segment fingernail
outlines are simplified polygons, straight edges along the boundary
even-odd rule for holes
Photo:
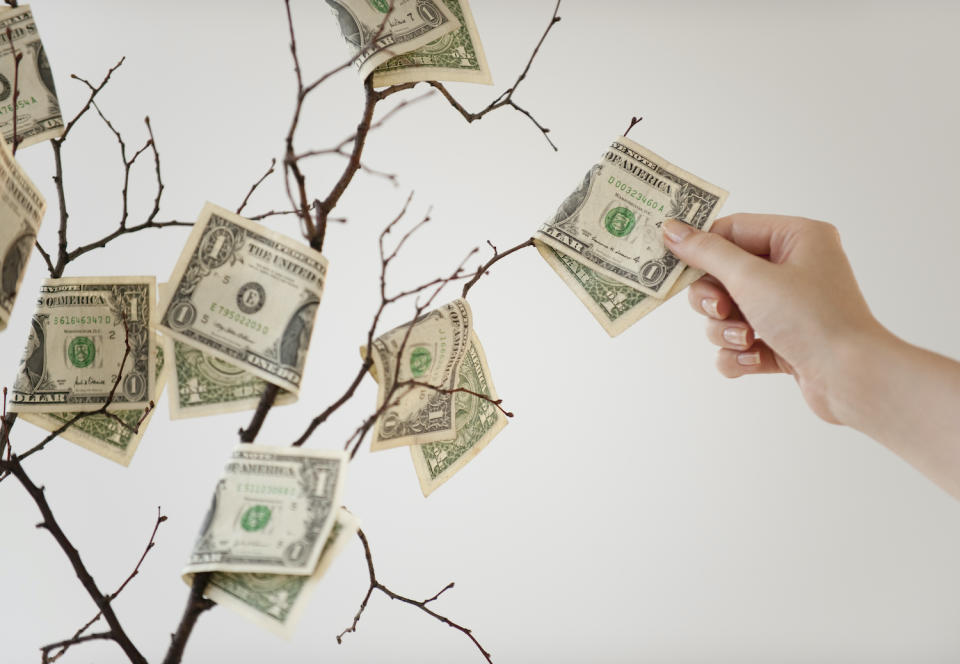
[[[716,318],[720,318],[718,310],[718,300],[711,298],[703,298],[701,301],[701,309],[710,316]]]
[[[737,359],[738,364],[746,366],[755,366],[760,364],[760,353],[756,351],[752,352],[744,352],[738,354]]]
[[[663,234],[671,241],[677,243],[681,242],[692,233],[692,228],[688,225],[682,222],[672,219],[668,219],[663,224]]]
[[[732,326],[724,329],[722,333],[723,338],[730,343],[737,346],[746,346],[746,340],[747,332],[745,328]]]

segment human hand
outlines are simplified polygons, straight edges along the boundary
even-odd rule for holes
[[[887,333],[867,307],[834,226],[805,218],[758,214],[736,214],[716,220],[709,233],[701,232],[680,221],[668,220],[663,226],[665,244],[680,260],[709,273],[690,286],[689,297],[692,308],[708,317],[707,338],[721,348],[716,362],[722,375],[733,378],[748,374],[784,372],[793,375],[812,410],[827,422],[844,423],[830,392],[840,373],[850,369],[848,360],[860,346]]]

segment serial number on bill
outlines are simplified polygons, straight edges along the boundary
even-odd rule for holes
[[[269,333],[269,326],[265,325],[234,310],[220,305],[216,303],[211,303],[210,311],[237,323],[242,326],[248,328],[266,335]]]

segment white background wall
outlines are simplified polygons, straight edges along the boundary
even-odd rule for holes
[[[436,609],[471,627],[498,662],[954,662],[960,655],[960,505],[893,455],[857,432],[825,424],[809,413],[791,379],[779,375],[728,381],[716,374],[700,320],[680,297],[612,341],[532,249],[499,264],[469,296],[498,389],[517,416],[484,453],[425,501],[405,450],[360,454],[351,467],[345,502],[364,522],[381,579],[400,592],[423,598],[456,580]],[[515,98],[552,130],[558,154],[521,115],[503,110],[469,126],[438,97],[406,110],[370,137],[367,164],[400,175],[400,186],[360,176],[338,209],[350,222],[331,228],[324,252],[332,263],[300,402],[271,413],[259,442],[286,445],[347,386],[359,362],[356,352],[377,303],[377,235],[411,189],[417,191],[411,221],[432,205],[435,221],[404,254],[390,280],[399,289],[451,269],[468,249],[489,240],[502,248],[521,242],[548,216],[633,115],[644,115],[632,138],[732,193],[724,211],[769,211],[826,219],[838,225],[869,302],[882,322],[911,342],[960,358],[960,318],[955,285],[960,98],[956,84],[958,7],[951,3],[564,1],[560,22]],[[123,55],[128,59],[102,96],[102,107],[134,146],[144,137],[143,115],[152,118],[167,186],[161,217],[191,220],[207,199],[233,208],[282,148],[295,97],[282,2],[35,1],[34,7],[66,113],[72,116],[87,95],[70,73],[96,80]],[[160,661],[188,593],[178,577],[224,461],[247,415],[169,422],[165,398],[128,470],[61,440],[26,464],[104,590],[125,579],[146,542],[158,504],[169,518],[140,574],[115,604],[123,623],[150,661]],[[463,636],[410,608],[375,595],[356,633],[338,647],[333,636],[349,624],[368,583],[361,547],[354,541],[318,588],[295,639],[285,643],[221,608],[202,616],[187,652],[187,662],[478,662],[482,657]],[[67,637],[96,612],[19,486],[7,480],[0,489],[0,662],[36,662],[39,645]],[[63,149],[72,244],[114,228],[119,215],[119,159],[116,143],[95,116],[87,116]],[[553,0],[476,0],[473,7],[497,87],[450,86],[469,108],[479,108],[513,81],[550,17]],[[176,229],[129,236],[70,265],[68,275],[169,274],[188,232]],[[360,80],[347,71],[317,93],[307,107],[298,146],[329,147],[353,131],[362,101]],[[317,76],[346,56],[335,24],[321,0],[292,1],[307,78]],[[34,256],[10,327],[0,336],[0,377],[12,382],[43,268]],[[315,447],[338,447],[375,404],[375,384],[367,379],[355,399],[310,440]],[[53,202],[51,148],[42,144],[23,150],[19,159]],[[123,654],[110,643],[80,646],[64,662],[118,662]],[[250,214],[287,205],[276,175],[251,200]],[[312,195],[324,195],[342,161],[315,161],[309,179]],[[151,163],[136,172],[133,220],[150,207]],[[42,437],[42,432],[21,422],[12,441],[21,452]],[[55,208],[40,231],[43,244],[56,247]],[[390,310],[388,326],[408,319],[412,304]],[[296,235],[294,221],[279,219],[270,226]]]

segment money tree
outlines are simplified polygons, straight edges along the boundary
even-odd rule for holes
[[[350,534],[360,538],[370,581],[353,618],[336,640],[356,630],[370,598],[378,592],[460,632],[488,662],[492,658],[470,628],[433,608],[452,583],[424,599],[399,594],[378,577],[369,538],[339,500],[344,468],[369,438],[374,450],[409,445],[425,495],[450,478],[501,430],[511,415],[496,394],[467,300],[470,290],[498,262],[533,244],[531,239],[483,257],[477,248],[424,283],[393,287],[388,269],[430,217],[410,222],[406,205],[379,233],[380,301],[369,326],[355,374],[340,396],[304,424],[302,434],[287,446],[256,445],[263,421],[274,406],[297,398],[301,374],[313,370],[306,355],[323,289],[327,260],[336,262],[338,251],[324,242],[344,194],[362,177],[382,177],[362,159],[371,133],[424,97],[413,89],[426,86],[469,123],[505,108],[520,113],[555,151],[548,129],[514,98],[559,16],[560,0],[513,83],[481,109],[469,111],[441,81],[490,82],[490,74],[467,0],[326,0],[352,54],[321,75],[308,79],[301,61],[295,9],[283,1],[296,86],[291,93],[291,120],[281,136],[282,159],[274,160],[233,210],[209,205],[197,221],[167,220],[161,214],[164,190],[160,153],[149,117],[140,144],[129,143],[98,103],[123,58],[98,79],[70,76],[88,92],[84,105],[61,112],[52,66],[47,61],[31,7],[11,0],[0,14],[0,91],[9,111],[0,121],[6,140],[0,170],[7,191],[0,212],[3,288],[0,323],[7,325],[30,253],[38,253],[51,278],[41,286],[17,377],[5,389],[0,451],[0,482],[16,482],[37,506],[41,527],[53,537],[97,611],[70,633],[40,647],[42,662],[56,661],[73,647],[94,641],[112,641],[132,663],[149,661],[124,629],[113,601],[139,573],[166,518],[159,509],[150,538],[122,584],[106,591],[97,581],[29,466],[33,456],[56,454],[55,440],[68,440],[116,462],[128,464],[142,439],[150,441],[149,423],[166,384],[174,418],[253,410],[227,465],[185,576],[191,584],[180,617],[170,617],[171,642],[162,662],[180,662],[199,618],[221,604],[276,632],[288,632],[313,583],[323,576]],[[123,212],[118,224],[90,242],[75,242],[66,203],[62,151],[78,124],[100,120],[115,139],[122,161]],[[73,273],[73,261],[94,251],[106,255],[117,238],[186,225],[194,228],[167,284],[167,275],[100,278]],[[365,101],[354,133],[330,148],[316,149],[299,144],[306,99],[323,94],[325,82],[356,70]],[[350,400],[368,374],[379,383],[378,402],[340,451],[312,449],[313,433]],[[26,172],[16,161],[17,151],[50,142],[57,196],[48,213],[57,229],[53,244],[39,229],[47,205]],[[135,166],[151,159],[155,203],[142,219],[127,209],[127,196]],[[282,177],[289,200],[278,209],[251,215],[247,202],[270,176]],[[303,162],[322,153],[343,157],[343,168],[331,182],[308,177]],[[393,306],[408,306],[410,323],[385,331],[383,314]],[[224,548],[223,509],[236,513],[238,538]],[[263,226],[267,219],[297,220],[299,239]],[[17,423],[21,418],[48,431],[36,442]],[[460,297],[447,304],[439,297],[449,287],[458,287]],[[281,555],[264,556],[264,546],[283,550]],[[31,293],[20,293],[20,307],[29,306]]]

